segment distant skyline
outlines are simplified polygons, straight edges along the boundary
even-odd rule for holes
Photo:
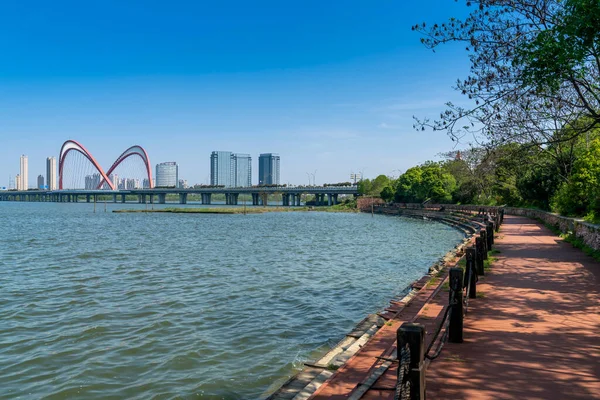
[[[209,3],[197,2],[177,2],[165,7],[164,2],[126,2],[108,1],[98,5],[74,2],[8,2],[0,15],[0,51],[5,61],[0,66],[0,186],[9,186],[9,175],[14,179],[19,172],[19,156],[28,155],[30,181],[46,171],[46,157],[57,157],[63,141],[74,138],[86,146],[104,167],[111,164],[123,149],[138,143],[148,151],[153,166],[164,161],[178,161],[180,177],[192,184],[210,181],[209,153],[219,149],[238,149],[253,156],[253,168],[258,171],[258,154],[273,152],[282,156],[281,183],[306,184],[313,173],[316,184],[350,181],[350,173],[363,173],[369,179],[381,173],[395,176],[415,164],[436,158],[436,154],[453,148],[454,143],[442,132],[415,132],[412,116],[433,118],[443,110],[445,101],[465,102],[451,87],[457,78],[467,76],[469,64],[462,46],[448,46],[435,53],[424,48],[410,26],[422,22],[435,23],[466,14],[465,6],[450,0],[425,0],[419,3],[346,1],[288,3],[275,1]]]

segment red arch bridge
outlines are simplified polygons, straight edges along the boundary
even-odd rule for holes
[[[118,189],[118,185],[112,177],[114,172],[127,161],[135,159],[142,172],[137,174],[142,176],[147,182],[146,187],[150,189],[154,187],[152,176],[152,170],[149,157],[147,153],[141,146],[137,145],[132,146],[123,152],[114,162],[106,173],[90,152],[81,144],[74,140],[67,140],[61,147],[59,159],[59,190],[68,189],[82,189],[79,187],[68,187],[65,181],[70,177],[75,186],[80,182],[83,175],[85,175],[85,185],[82,185],[87,189],[101,189],[114,190]]]

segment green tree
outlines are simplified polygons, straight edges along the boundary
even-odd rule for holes
[[[440,163],[429,162],[409,169],[397,179],[396,200],[400,202],[422,202],[428,200],[435,202],[450,202],[452,199],[452,194],[456,187],[456,182],[455,178],[441,167]]]
[[[422,42],[431,50],[447,42],[464,43],[471,65],[469,77],[458,81],[456,89],[472,101],[472,106],[462,107],[448,103],[448,108],[437,121],[421,120],[415,126],[421,129],[428,127],[447,131],[453,140],[460,140],[466,134],[472,134],[482,142],[494,147],[510,142],[529,143],[540,146],[571,138],[554,135],[557,130],[570,129],[573,136],[582,135],[600,124],[600,12],[600,2],[596,0],[550,0],[542,1],[520,0],[468,0],[466,4],[472,6],[472,12],[463,20],[452,18],[446,23],[430,25],[418,25],[413,28],[423,34]]]
[[[568,181],[562,184],[553,199],[553,208],[562,214],[578,216],[588,214],[593,218],[600,216],[600,138],[595,138],[589,145],[589,146],[582,155],[578,157],[573,166],[573,173]]]
[[[380,196],[384,201],[388,202],[394,199],[395,194],[393,189],[389,186],[385,186],[387,187],[384,187],[380,194]]]

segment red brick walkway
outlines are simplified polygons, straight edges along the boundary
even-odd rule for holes
[[[464,344],[446,344],[440,357],[429,365],[427,372],[427,399],[600,399],[600,264],[555,236],[549,230],[530,219],[507,216],[494,246],[500,251],[491,271],[476,289],[485,296],[470,302],[469,311],[465,318]]]

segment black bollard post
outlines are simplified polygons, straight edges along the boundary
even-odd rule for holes
[[[484,261],[483,254],[484,256],[483,250],[484,252],[483,239],[480,237],[476,237],[476,246],[475,244],[476,252],[476,266],[477,274],[480,275],[484,275]]]
[[[486,229],[487,239],[488,251],[491,251],[493,247],[494,239],[494,223],[492,222],[488,222]]]
[[[473,247],[471,247],[466,250],[466,276],[470,277],[470,289],[468,294],[469,298],[476,298],[476,283],[477,279],[476,262],[476,249]],[[464,282],[468,285],[469,284],[468,280]]]
[[[425,400],[425,370],[424,366],[425,346],[424,340],[425,334],[425,329],[423,325],[414,323],[404,322],[397,331],[397,358],[399,363],[398,370],[398,378],[397,385],[400,389],[400,399]]]
[[[481,229],[480,232],[480,237],[482,238],[483,242],[483,259],[486,260],[487,260],[488,256],[487,251],[488,253],[487,240],[487,233],[486,229]]]
[[[451,343],[463,343],[463,285],[462,287],[463,279],[463,272],[461,268],[451,268],[449,278],[450,289],[449,296],[449,307],[452,307],[449,318],[449,334],[448,338]]]

